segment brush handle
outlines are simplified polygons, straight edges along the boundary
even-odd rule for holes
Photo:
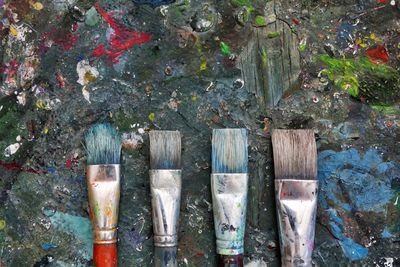
[[[117,261],[118,263],[117,256],[117,247],[116,243],[111,243],[113,244],[94,244],[93,247],[93,263],[95,267],[117,267]]]
[[[243,261],[243,254],[233,255],[222,255],[218,254],[217,266],[220,267],[242,267],[244,266]]]
[[[176,267],[178,266],[177,257],[177,247],[155,247],[154,254],[154,266],[157,267]]]

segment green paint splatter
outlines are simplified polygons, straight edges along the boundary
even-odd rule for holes
[[[231,50],[229,46],[225,43],[222,40],[220,43],[220,48],[223,55],[227,56],[231,54]]]
[[[95,7],[91,7],[86,13],[85,24],[89,26],[94,26],[99,22],[101,18],[97,11],[96,11]]]
[[[252,7],[252,5],[250,1],[251,0],[231,0],[232,5],[237,6],[241,6],[239,7],[243,6],[248,7]]]
[[[1,230],[5,229],[6,225],[6,221],[4,220],[0,220],[0,230]]]
[[[55,213],[49,210],[44,210],[44,215],[48,216],[54,228],[60,231],[68,233],[73,235],[83,243],[84,247],[80,251],[82,252],[82,256],[89,260],[92,258],[92,245],[93,241],[92,234],[92,228],[90,220],[87,218],[72,215],[56,211]],[[75,242],[74,246],[78,246],[80,244]]]
[[[261,56],[263,66],[266,66],[267,64],[267,54],[265,49],[263,46]]]
[[[93,210],[93,211],[95,218],[98,218],[99,216],[99,205],[97,202]]]
[[[300,43],[298,47],[298,49],[300,52],[304,52],[306,48],[306,44],[304,43]]]
[[[255,25],[258,27],[263,27],[267,25],[266,21],[264,16],[262,16],[258,15],[257,17],[256,15],[255,21]]]
[[[151,112],[148,117],[150,121],[154,121],[155,119],[155,113],[153,112]]]
[[[400,115],[400,110],[397,108],[393,106],[377,105],[371,105],[372,108],[376,111],[381,112],[388,115]]]
[[[267,35],[268,38],[275,38],[279,36],[280,36],[280,32],[269,32]]]
[[[336,86],[346,91],[351,95],[355,97],[362,96],[366,98],[370,103],[374,104],[387,106],[397,102],[400,100],[400,75],[398,71],[387,65],[381,64],[376,64],[372,63],[365,57],[358,59],[341,59],[333,58],[327,55],[321,55],[319,59],[329,67],[322,71]]]

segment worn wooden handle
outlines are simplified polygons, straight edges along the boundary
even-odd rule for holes
[[[242,267],[244,266],[243,261],[243,254],[233,255],[219,255],[218,253],[218,267]]]
[[[94,244],[93,247],[93,262],[95,267],[117,267],[117,260],[118,262],[117,255],[117,247],[116,243],[112,243],[114,244]]]

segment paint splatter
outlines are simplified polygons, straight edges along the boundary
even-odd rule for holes
[[[175,0],[133,0],[134,3],[141,4],[145,4],[149,5],[153,7],[157,7],[163,5],[167,5],[175,2]]]
[[[43,174],[47,173],[47,171],[32,169],[34,168],[25,168],[21,165],[15,162],[8,162],[0,161],[0,168],[3,168],[7,170],[14,171],[19,171],[31,173],[38,174]]]
[[[351,149],[339,152],[328,150],[320,152],[318,156],[318,175],[321,185],[319,199],[319,206],[326,210],[326,214],[330,221],[329,226],[332,234],[338,239],[344,253],[350,260],[354,261],[362,259],[366,257],[368,253],[368,249],[357,243],[349,237],[354,233],[347,232],[343,218],[351,219],[350,206],[360,212],[374,212],[376,213],[385,212],[388,204],[395,194],[391,186],[392,180],[396,178],[396,173],[400,172],[400,165],[394,162],[384,162],[379,152],[371,147],[362,157],[356,149]],[[337,198],[343,194],[343,190],[349,198],[345,200]],[[342,210],[339,216],[337,209]]]
[[[6,226],[6,221],[4,220],[0,220],[0,230],[4,230]]]
[[[52,249],[57,248],[57,246],[51,243],[43,243],[42,245],[41,243],[41,248],[47,251],[48,250]]]
[[[84,86],[88,85],[91,82],[95,80],[96,80],[99,75],[99,74],[98,70],[94,67],[90,66],[89,62],[86,60],[81,60],[81,61],[77,63],[76,71],[77,71],[79,79],[76,81],[80,84]]]
[[[384,64],[388,62],[389,60],[389,55],[387,50],[384,46],[380,45],[377,46],[372,48],[367,49],[365,53],[366,53],[366,55],[371,62],[377,64]]]
[[[135,45],[143,44],[149,42],[152,38],[150,34],[142,32],[138,32],[132,31],[118,24],[113,17],[109,14],[101,7],[99,3],[96,3],[95,6],[97,11],[110,26],[114,30],[109,39],[110,43],[106,49],[104,42],[95,47],[92,53],[93,57],[107,56],[110,61],[114,64],[119,62],[119,58],[125,51],[129,49]]]
[[[82,250],[80,250],[84,258],[90,260],[92,257],[92,244],[93,240],[92,235],[92,228],[90,220],[87,218],[72,215],[56,211],[56,212],[48,210],[44,210],[44,214],[49,217],[52,224],[55,228],[59,230],[73,235],[82,242],[81,247],[82,245]],[[79,246],[79,243],[75,243],[74,246]]]
[[[231,50],[229,46],[224,42],[221,41],[220,44],[220,48],[223,55],[227,56],[231,55]]]

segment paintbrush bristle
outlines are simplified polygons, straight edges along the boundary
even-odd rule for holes
[[[149,131],[150,143],[150,169],[181,169],[181,136],[179,131]]]
[[[247,129],[214,129],[212,139],[212,173],[247,173],[248,167],[247,133]]]
[[[110,124],[97,124],[90,128],[87,132],[85,136],[85,148],[87,152],[87,165],[113,164],[120,164],[121,144],[121,140],[119,135],[115,128],[113,128]]]
[[[317,154],[316,143],[313,130],[284,130],[278,129],[272,131],[272,138],[273,154],[275,175],[275,179],[286,179],[309,180],[313,180],[317,179]]]

